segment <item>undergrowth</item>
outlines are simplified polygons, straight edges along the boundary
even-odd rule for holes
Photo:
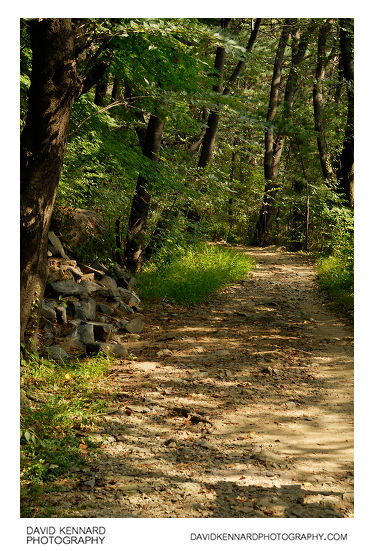
[[[147,301],[156,300],[187,306],[193,306],[206,300],[210,294],[226,284],[236,282],[247,274],[254,266],[254,261],[250,257],[225,246],[195,243],[178,251],[170,261],[159,263],[155,262],[147,264],[138,278],[138,291],[143,300]]]
[[[97,445],[94,441],[90,440],[89,433],[95,430],[100,422],[100,416],[104,414],[106,409],[106,397],[98,388],[98,382],[105,376],[111,361],[107,356],[101,355],[87,359],[71,360],[59,363],[42,358],[36,353],[23,351],[21,362],[21,419],[20,423],[21,433],[20,451],[21,471],[21,516],[39,516],[30,504],[37,500],[38,495],[46,492],[49,485],[58,478],[68,476],[72,467],[84,466],[90,455],[95,452]]]
[[[316,265],[320,286],[325,290],[333,302],[342,310],[351,317],[353,317],[354,305],[354,281],[353,262],[347,262],[347,260],[336,256],[327,256],[319,259]]]

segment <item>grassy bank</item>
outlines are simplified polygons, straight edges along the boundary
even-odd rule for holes
[[[46,492],[58,477],[70,477],[73,469],[84,465],[90,454],[95,452],[97,445],[88,435],[96,430],[101,415],[106,411],[106,394],[101,392],[99,383],[104,378],[111,361],[103,356],[60,363],[52,362],[33,353],[23,353],[21,364],[21,512],[21,517],[40,516],[49,516],[39,501],[38,496]]]
[[[332,301],[340,310],[352,317],[353,317],[354,301],[354,281],[353,262],[350,262],[343,258],[334,256],[328,256],[317,260],[316,265],[320,287],[325,290]]]
[[[138,277],[139,282],[138,291],[144,301],[158,300],[186,306],[192,306],[206,300],[210,294],[227,284],[235,282],[244,277],[254,266],[254,261],[250,257],[231,248],[219,245],[193,244],[179,252],[170,262],[161,264],[149,263]]]

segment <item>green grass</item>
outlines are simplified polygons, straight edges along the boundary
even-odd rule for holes
[[[33,511],[42,510],[41,516],[48,516],[40,502],[53,482],[61,476],[68,476],[72,467],[83,466],[91,453],[95,453],[97,446],[88,436],[98,425],[107,405],[106,398],[98,387],[98,382],[106,375],[111,359],[101,355],[91,358],[59,363],[45,359],[35,353],[23,352],[21,363],[21,389],[27,399],[21,410],[21,442],[20,451],[21,473],[21,516],[34,516]]]
[[[160,265],[149,263],[138,277],[138,291],[143,301],[164,301],[178,305],[191,306],[204,302],[210,294],[227,284],[235,282],[244,277],[254,266],[254,260],[246,255],[226,246],[202,244],[192,244],[175,256],[169,263]]]
[[[344,312],[353,318],[354,300],[354,283],[353,262],[340,257],[332,256],[318,259],[316,266],[320,285],[327,293],[333,302]]]

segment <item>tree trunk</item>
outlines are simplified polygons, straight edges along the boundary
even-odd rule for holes
[[[267,122],[271,124],[274,120],[278,109],[282,67],[285,49],[290,32],[294,29],[292,44],[292,59],[284,96],[284,120],[290,119],[292,110],[298,91],[298,67],[304,59],[312,27],[308,26],[302,36],[299,29],[295,27],[296,21],[287,18],[281,35],[275,60],[269,103]],[[255,232],[254,244],[261,245],[266,242],[266,234],[270,229],[274,211],[273,205],[278,189],[277,183],[282,155],[286,141],[286,133],[281,131],[275,138],[273,126],[269,126],[265,131],[264,177],[265,185],[264,198]]]
[[[104,75],[99,81],[96,85],[95,95],[94,100],[95,104],[99,106],[104,106],[108,87],[108,79],[107,75]]]
[[[340,158],[340,165],[337,176],[340,189],[344,195],[349,204],[353,209],[354,203],[354,89],[353,91],[354,75],[353,44],[353,19],[340,19],[340,46],[344,72],[344,76],[347,86],[347,91],[348,109],[344,143]]]
[[[139,174],[132,204],[130,214],[124,254],[124,264],[129,270],[134,272],[139,271],[141,264],[148,213],[151,198],[149,181],[141,174]],[[143,147],[143,154],[156,162],[160,148],[164,123],[156,115],[151,115],[149,121]]]
[[[77,45],[71,18],[32,20],[28,23],[32,53],[32,67],[26,123],[21,136],[20,182],[20,318],[20,337],[22,343],[26,336],[34,336],[38,325],[39,309],[44,293],[48,270],[47,249],[48,233],[58,185],[65,154],[71,110],[74,102],[79,96],[93,86],[107,68],[107,63],[88,64],[85,72],[77,73],[76,45]],[[80,44],[80,52],[81,60],[85,60],[84,47]]]
[[[217,112],[213,111],[208,116],[207,127],[202,144],[198,167],[204,168],[208,165],[212,157],[214,148],[218,125],[219,116]],[[221,94],[223,90],[223,76],[224,64],[226,55],[224,47],[219,46],[216,50],[215,62],[214,66],[219,80],[219,83],[213,86],[213,90]],[[221,19],[221,28],[228,28],[231,22],[231,19]]]
[[[313,99],[314,113],[315,129],[317,133],[317,142],[320,162],[323,178],[329,182],[331,182],[333,175],[325,134],[323,115],[323,98],[322,91],[326,65],[326,40],[332,26],[334,19],[328,19],[321,28],[318,39],[318,48],[315,81],[313,89]]]
[[[112,90],[111,95],[111,102],[115,102],[117,100],[119,92],[119,81],[118,77],[114,77]]]
[[[274,63],[273,75],[272,79],[267,117],[268,126],[265,131],[264,175],[265,181],[264,199],[261,208],[258,221],[256,227],[253,245],[263,245],[264,237],[270,224],[270,220],[271,212],[269,206],[272,203],[275,196],[274,167],[273,159],[275,139],[274,134],[274,129],[272,125],[278,108],[283,60],[289,34],[289,23],[286,21],[283,27],[278,46]]]
[[[21,311],[20,336],[23,342],[31,313],[35,313],[32,320],[37,321],[38,307],[42,301],[48,271],[47,250],[48,233],[57,189],[66,147],[71,109],[75,98],[72,92],[75,84],[74,59],[74,44],[71,19],[45,19],[30,23],[31,48],[33,52],[31,82],[26,123],[21,136],[21,203],[20,207],[21,227],[20,232],[21,276],[20,289]],[[35,332],[37,325],[33,322],[30,332]]]

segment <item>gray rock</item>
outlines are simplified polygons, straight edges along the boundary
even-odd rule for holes
[[[47,355],[50,359],[57,360],[62,360],[67,359],[70,357],[64,349],[59,346],[55,345],[51,346],[49,346],[46,350]]]
[[[118,290],[118,289],[113,290],[113,289],[102,287],[99,288],[90,293],[92,296],[106,299],[110,301],[114,301],[120,297]]]
[[[92,327],[94,337],[93,341],[98,341],[107,342],[110,338],[112,330],[112,326],[109,324],[101,322],[88,322],[84,324],[81,324],[85,326],[88,325]]]
[[[106,275],[100,279],[100,283],[105,287],[110,289],[115,290],[117,289],[117,284],[115,280],[111,277]]]
[[[104,314],[111,315],[114,313],[114,309],[106,304],[104,303],[99,303],[98,305],[97,303],[97,308],[100,312]]]
[[[118,301],[118,302],[115,307],[117,311],[123,314],[128,315],[134,314],[134,310],[130,306],[126,304],[122,301]]]
[[[56,316],[57,314],[57,319],[58,323],[63,323],[61,324],[67,323],[67,308],[62,304],[60,304],[55,306]]]
[[[86,288],[82,285],[78,284],[71,280],[62,280],[50,284],[50,287],[55,295],[59,296],[61,295],[65,297],[71,295],[77,297],[84,298],[88,296],[88,292]]]
[[[111,343],[95,342],[94,343],[90,343],[86,345],[86,350],[88,354],[97,354],[101,351],[106,354],[112,354],[118,358],[127,358],[128,353],[126,348],[124,345]]]
[[[122,299],[130,306],[138,306],[141,302],[139,297],[134,292],[129,290],[130,289],[125,289],[121,287],[118,287],[118,291]]]
[[[66,258],[67,254],[66,256],[64,249],[60,240],[54,233],[55,232],[49,231],[48,234],[49,245],[48,247],[54,256],[60,256],[64,258]]]
[[[69,264],[66,268],[72,273],[75,279],[80,279],[83,275],[82,271],[78,268],[70,265]]]
[[[73,308],[74,306],[74,319],[78,320],[87,321],[84,311],[80,302],[76,302],[78,303],[74,303]]]
[[[94,320],[96,316],[96,303],[92,298],[88,297],[84,299],[83,299],[80,304],[86,319],[90,320]]]
[[[103,287],[94,281],[90,280],[81,280],[80,285],[86,289],[87,293],[91,295],[91,294],[95,293],[95,292],[103,289]]]
[[[92,272],[85,274],[82,275],[81,280],[84,281],[89,281],[94,282],[95,274]]]
[[[43,317],[47,319],[53,323],[55,322],[57,318],[55,308],[55,304],[52,302],[47,302],[43,301],[42,304],[40,313]]]
[[[94,332],[92,324],[81,324],[74,329],[68,336],[70,341],[74,343],[75,341],[79,341],[84,344],[87,344],[95,341]]]
[[[137,316],[132,319],[126,323],[125,328],[126,331],[130,333],[139,333],[143,330],[144,326],[144,321],[142,316]]]

